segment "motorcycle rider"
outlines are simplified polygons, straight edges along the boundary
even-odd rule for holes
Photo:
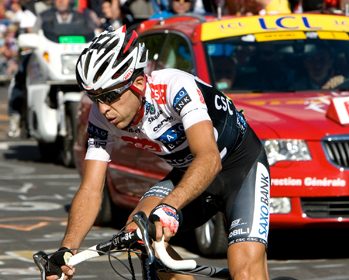
[[[153,72],[148,75],[144,74],[144,70],[147,65],[148,52],[144,44],[138,42],[136,31],[128,31],[124,26],[116,30],[107,30],[100,34],[81,54],[77,63],[77,81],[94,103],[91,108],[88,128],[89,138],[81,184],[72,202],[67,226],[61,249],[56,252],[50,260],[62,268],[66,279],[71,279],[75,268],[63,265],[69,249],[76,250],[92,226],[99,210],[102,198],[105,176],[114,141],[123,141],[148,150],[162,158],[173,167],[168,175],[144,194],[134,212],[142,210],[154,220],[157,228],[156,235],[158,240],[164,235],[167,241],[179,230],[200,226],[220,210],[226,215],[229,247],[227,252],[230,274],[235,279],[268,279],[266,249],[269,224],[269,197],[270,179],[268,162],[262,144],[248,124],[242,114],[224,94],[190,74],[176,69],[165,69]],[[47,279],[58,279],[58,276],[48,276]],[[127,229],[134,229],[132,222]],[[184,276],[175,275],[177,280]]]
[[[25,86],[26,82],[26,69],[30,56],[30,50],[22,50],[21,53],[19,69],[16,74],[9,87],[8,109],[9,119],[9,126],[8,137],[19,137],[21,133],[21,118],[26,115],[26,109],[25,105],[26,101],[26,90]],[[90,28],[95,29],[93,21],[88,18],[83,14],[73,9],[73,2],[70,0],[54,0],[54,5],[50,8],[42,12],[38,15],[34,25],[31,27],[32,31],[36,32],[41,29],[45,29],[45,35],[50,39],[51,34],[49,30],[54,30],[54,26],[56,25],[78,21],[83,21],[87,24],[83,26],[89,25]]]

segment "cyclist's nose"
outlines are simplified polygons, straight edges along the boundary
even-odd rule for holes
[[[110,105],[109,105],[105,103],[101,103],[99,101],[98,105],[98,108],[101,114],[105,115],[110,109],[111,108]]]

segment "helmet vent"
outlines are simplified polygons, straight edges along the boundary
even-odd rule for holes
[[[106,35],[102,36],[102,34],[95,44],[96,46],[95,45],[94,49],[97,49],[97,53],[99,53],[102,49],[106,48],[106,45],[109,44],[109,38],[107,38],[111,36]]]
[[[112,77],[112,79],[114,79],[118,78],[121,74],[125,73],[131,64],[133,60],[132,58],[130,59],[116,71]],[[114,69],[117,65],[118,64],[114,63],[113,67]]]
[[[112,49],[116,48],[116,47],[118,44],[120,40],[118,39],[120,38],[117,39],[113,42],[108,45],[110,46],[107,46],[106,51],[108,54]]]
[[[92,53],[90,52],[88,52],[86,56],[86,59],[84,67],[85,67],[84,70],[84,76],[87,77],[89,66],[91,59],[91,57]]]
[[[99,68],[94,77],[93,82],[96,83],[100,77],[104,72],[107,67],[108,67],[109,62],[107,59]]]

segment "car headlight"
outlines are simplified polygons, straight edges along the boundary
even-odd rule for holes
[[[77,55],[63,55],[61,56],[62,62],[62,74],[65,75],[75,75],[75,71],[76,63],[78,59],[79,56]]]
[[[264,141],[264,145],[268,159],[270,165],[272,165],[279,161],[300,161],[311,160],[311,158],[307,144],[304,140],[290,139],[269,139]]]
[[[286,214],[291,212],[291,205],[290,198],[284,197],[281,197],[277,198],[271,198],[270,201],[270,213],[273,214]]]

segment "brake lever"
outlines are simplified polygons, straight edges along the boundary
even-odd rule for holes
[[[33,259],[35,263],[39,269],[41,274],[41,279],[44,280],[46,279],[46,269],[48,262],[48,256],[45,252],[41,251],[39,251],[33,255]]]
[[[148,255],[148,264],[150,265],[154,262],[155,258],[155,257],[151,244],[149,237],[149,233],[148,229],[149,223],[147,222],[148,220],[144,212],[140,211],[141,212],[137,212],[133,217],[133,220],[137,225],[141,232],[143,241]]]
[[[43,251],[36,252],[38,253],[33,254],[33,259],[40,271],[41,277],[42,280],[46,280],[46,276],[53,275],[57,275],[60,277],[59,280],[63,279],[64,275],[60,267],[57,266],[52,263],[49,262],[49,255],[47,254]]]

